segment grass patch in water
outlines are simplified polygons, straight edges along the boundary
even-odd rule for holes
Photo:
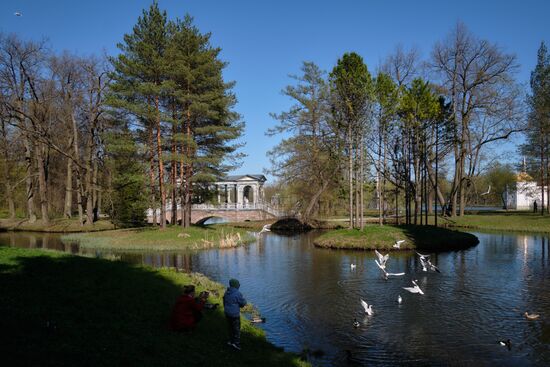
[[[477,245],[478,241],[477,237],[471,234],[439,227],[429,226],[417,226],[411,225],[403,226],[383,225],[385,226],[373,225],[366,225],[364,230],[352,229],[343,229],[326,232],[314,240],[314,244],[319,247],[338,249],[385,250],[396,250],[393,246],[398,239],[407,241],[401,245],[401,250],[420,249],[434,251],[441,251],[461,249]]]
[[[207,226],[193,226],[184,229],[179,226],[169,226],[165,229],[153,228],[125,229],[92,233],[72,234],[61,237],[62,241],[66,243],[77,241],[82,248],[122,251],[135,251],[152,250],[159,251],[192,250],[211,248],[224,248],[233,247],[253,241],[254,237],[245,229],[222,225],[211,225]]]
[[[79,257],[51,251],[0,247],[0,287],[2,294],[0,301],[0,327],[4,336],[0,349],[3,365],[10,366],[272,366],[305,366],[296,355],[283,352],[266,341],[264,332],[243,319],[242,334],[242,351],[236,352],[225,344],[228,338],[221,298],[225,287],[199,274],[184,274],[169,270],[157,270],[116,261]],[[209,302],[220,303],[218,310],[205,310],[203,319],[194,332],[181,334],[168,331],[167,324],[172,307],[184,284],[196,284],[198,291],[211,290]],[[246,297],[246,286],[243,291]]]

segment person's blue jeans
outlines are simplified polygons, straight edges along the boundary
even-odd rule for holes
[[[235,345],[240,346],[240,317],[231,317],[226,315],[226,317],[228,328],[230,342]]]

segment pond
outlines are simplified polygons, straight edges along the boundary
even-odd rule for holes
[[[199,272],[225,284],[232,276],[240,280],[242,292],[249,301],[255,304],[267,321],[262,325],[272,343],[298,353],[305,349],[323,351],[323,355],[312,360],[314,365],[343,366],[352,363],[372,365],[492,365],[507,366],[530,365],[550,365],[550,247],[548,235],[473,233],[481,240],[478,246],[462,251],[433,254],[432,261],[441,269],[441,273],[422,271],[418,256],[412,252],[392,253],[387,265],[390,272],[406,272],[404,276],[385,280],[376,265],[373,252],[336,251],[315,248],[312,243],[315,233],[311,233],[285,237],[269,232],[253,244],[235,249],[211,250],[188,254],[92,254],[155,266],[167,266]],[[78,247],[62,245],[56,236],[37,236],[21,233],[0,233],[0,243],[13,246],[46,247],[78,253]],[[415,278],[425,295],[408,293],[403,287],[409,287]],[[360,304],[360,298],[373,305],[374,316],[366,316]],[[523,316],[524,312],[541,314],[539,320],[529,321]],[[511,339],[511,350],[499,345],[496,341]],[[357,329],[353,325],[354,318],[361,324]],[[404,301],[400,304],[396,301],[399,294]]]

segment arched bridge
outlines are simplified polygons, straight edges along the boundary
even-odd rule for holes
[[[252,204],[223,204],[219,205],[205,204],[193,204],[191,212],[191,222],[195,224],[202,224],[212,217],[219,217],[224,218],[231,222],[236,222],[274,219],[285,216],[286,214],[266,204],[250,203]],[[172,208],[167,207],[166,214],[166,221],[170,223],[172,215]],[[147,222],[153,223],[153,211],[149,208],[147,215]],[[181,215],[179,206],[178,204],[177,219],[178,223],[181,219]],[[160,216],[160,209],[157,209],[157,216]]]

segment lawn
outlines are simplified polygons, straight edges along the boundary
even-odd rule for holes
[[[485,213],[479,212],[476,214],[468,214],[462,217],[448,218],[440,218],[440,223],[445,224],[450,227],[454,227],[478,229],[505,231],[550,233],[550,215],[542,215],[530,212],[523,212],[515,211],[513,212],[489,212]]]
[[[365,226],[364,230],[352,229],[341,229],[327,232],[318,237],[314,240],[314,244],[319,247],[339,249],[384,250],[396,250],[393,246],[397,240],[406,240],[399,248],[403,250],[418,249],[436,251],[441,251],[461,249],[473,246],[478,243],[478,238],[471,234],[439,227],[429,226],[422,226],[406,225],[401,226],[369,224]]]
[[[151,227],[135,229],[126,229],[88,233],[69,234],[61,238],[63,242],[78,242],[82,248],[95,249],[105,249],[123,251],[137,251],[150,250],[161,251],[192,250],[212,248],[224,248],[233,247],[253,241],[254,238],[249,229],[232,227],[227,225],[211,225],[207,226],[193,226],[184,229],[179,226],[169,226],[163,230]]]
[[[195,332],[182,334],[168,331],[167,324],[171,309],[184,284],[195,284],[199,291],[208,290],[212,293],[209,302],[220,303],[224,287],[198,274],[186,274],[168,270],[156,270],[116,261],[79,257],[50,251],[0,247],[0,287],[2,294],[0,301],[0,327],[4,336],[0,349],[4,366],[271,366],[295,366],[306,365],[295,355],[286,353],[267,342],[263,331],[243,319],[242,351],[236,352],[225,345],[228,336],[222,309],[204,311],[205,315]]]

